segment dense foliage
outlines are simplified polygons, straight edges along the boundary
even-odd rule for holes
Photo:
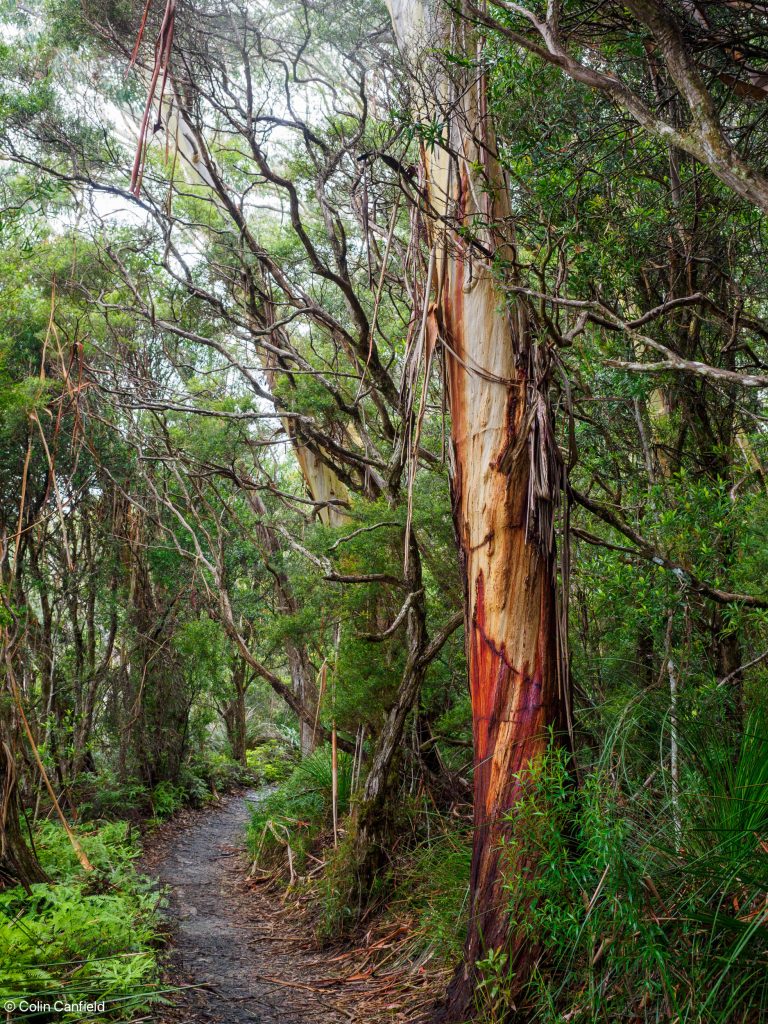
[[[530,451],[533,466],[557,466],[526,511],[526,543],[536,530],[530,510],[548,502],[560,672],[574,707],[570,731],[516,778],[521,796],[503,815],[504,915],[530,963],[491,947],[472,965],[473,1011],[481,1020],[600,1021],[756,1022],[768,1011],[768,659],[768,481],[764,97],[767,42],[757,3],[440,4],[425,66],[398,48],[387,7],[375,0],[178,3],[169,69],[153,86],[163,9],[130,2],[0,4],[7,40],[0,45],[0,621],[3,660],[0,699],[0,943],[2,995],[57,991],[108,994],[111,1017],[143,1012],[157,983],[157,900],[131,866],[137,848],[124,820],[157,822],[245,781],[272,787],[248,829],[253,869],[311,895],[322,941],[365,927],[375,914],[409,920],[413,962],[455,963],[471,925],[472,747],[485,725],[468,694],[463,630],[471,603],[459,509],[454,373],[494,374],[460,360],[438,315],[446,265],[466,245],[464,293],[492,279],[499,323],[525,323],[539,402],[490,474]],[[454,146],[461,105],[476,89],[491,141],[475,164],[497,164],[511,213],[499,220],[433,210],[429,164]],[[83,874],[56,813],[73,822],[97,873]],[[478,177],[472,201],[497,186]],[[487,409],[470,409],[481,435]]]
[[[157,960],[159,941],[155,912],[159,896],[135,870],[133,862],[138,854],[135,832],[132,838],[124,821],[80,830],[80,839],[97,874],[86,880],[62,828],[46,822],[38,830],[34,841],[43,867],[54,884],[36,883],[27,894],[21,888],[4,889],[0,896],[0,997],[5,1000],[40,1002],[59,1000],[72,1004],[104,1002],[103,1010],[92,1015],[96,1019],[109,1020],[129,1018],[148,1009],[158,999],[161,987]],[[65,1020],[82,1020],[82,1014],[76,1009],[58,1016]]]

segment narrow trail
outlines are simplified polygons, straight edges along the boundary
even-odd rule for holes
[[[153,844],[145,868],[171,890],[167,914],[172,944],[167,971],[167,982],[181,988],[172,1010],[157,1015],[159,1020],[181,1024],[335,1024],[356,1019],[347,1010],[339,1011],[331,999],[313,989],[328,982],[329,966],[303,935],[292,933],[277,895],[265,892],[247,878],[243,854],[244,826],[249,816],[249,804],[257,802],[263,793],[254,791],[228,798],[216,808],[194,814]]]

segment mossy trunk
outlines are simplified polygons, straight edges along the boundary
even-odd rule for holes
[[[426,626],[426,611],[423,594],[421,557],[417,541],[410,534],[407,582],[411,597],[405,620],[407,637],[408,654],[397,696],[377,737],[362,796],[356,806],[351,823],[355,902],[364,902],[386,862],[396,824],[396,788],[399,784],[399,774],[396,770],[396,761],[401,750],[405,725],[411,712],[417,704],[427,667],[423,657],[427,641]]]
[[[224,708],[222,716],[232,756],[234,760],[244,766],[246,765],[247,729],[245,696],[246,696],[248,668],[243,658],[236,657],[232,674],[235,696]]]

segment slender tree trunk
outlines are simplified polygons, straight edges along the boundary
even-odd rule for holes
[[[236,725],[234,733],[233,752],[233,756],[236,761],[242,765],[246,765],[246,717],[245,692],[244,689],[238,692],[236,699],[236,705],[237,709],[236,718]]]
[[[233,699],[226,709],[223,717],[233,760],[242,765],[246,765],[246,719],[245,696],[244,691],[238,691]]]
[[[281,612],[287,615],[296,614],[298,607],[288,577],[279,564],[281,545],[273,529],[268,526],[267,510],[256,491],[248,495],[253,508],[262,518],[258,533],[266,560],[276,563],[270,567],[275,580],[275,595]],[[290,637],[285,637],[284,646],[294,692],[301,704],[316,715],[317,711],[318,695],[315,680],[315,672],[305,645],[297,642]],[[309,755],[316,746],[317,738],[315,725],[300,717],[299,722],[301,756]],[[335,506],[330,505],[323,510],[324,516],[323,521],[331,525],[340,525],[344,520]],[[304,458],[299,460],[309,488],[311,479],[306,475],[305,464],[308,455],[305,451]],[[315,500],[330,500],[330,491],[321,499],[313,492]],[[323,475],[321,479],[330,479]],[[300,449],[296,449],[297,457]]]
[[[316,714],[319,696],[315,682],[315,673],[304,645],[294,643],[291,639],[286,639],[285,648],[291,677],[296,694],[304,707],[308,708]],[[303,757],[310,755],[317,745],[317,731],[314,725],[300,718],[299,722],[300,738],[300,749]]]
[[[453,446],[453,507],[465,587],[466,638],[475,748],[473,858],[471,872],[471,911],[464,963],[455,975],[438,1018],[457,1022],[471,1016],[477,961],[490,949],[508,952],[513,997],[526,982],[539,951],[529,939],[511,933],[505,877],[536,870],[535,858],[522,853],[516,862],[499,850],[508,826],[506,816],[521,795],[520,773],[543,755],[552,736],[563,737],[568,725],[567,688],[558,667],[558,620],[555,597],[553,515],[561,479],[547,396],[548,366],[546,351],[532,342],[524,306],[506,312],[487,257],[512,257],[510,239],[500,236],[511,220],[508,189],[494,154],[496,149],[481,75],[465,70],[454,84],[428,54],[448,42],[448,28],[424,5],[403,0],[388,0],[394,27],[403,56],[415,73],[415,94],[427,97],[417,112],[422,119],[447,125],[448,147],[423,148],[422,158],[430,218],[427,229],[436,255],[437,295],[427,323],[432,345],[441,339],[447,348],[447,382]],[[458,20],[450,46],[472,58],[477,44],[466,24]]]
[[[401,747],[405,724],[418,698],[428,665],[423,658],[427,642],[426,625],[426,611],[422,583],[422,571],[419,547],[411,533],[410,541],[407,579],[410,602],[406,616],[408,654],[399,690],[376,741],[362,797],[355,810],[353,823],[354,843],[355,897],[365,897],[386,858],[392,832],[393,787],[396,783],[395,762]]]
[[[222,715],[233,759],[245,767],[246,761],[246,706],[245,699],[249,681],[248,677],[249,673],[248,666],[242,657],[236,655],[232,676],[235,689],[235,696],[223,709]]]
[[[130,623],[135,636],[129,669],[126,675],[128,707],[126,725],[129,741],[128,753],[140,777],[151,787],[165,781],[177,783],[186,750],[190,704],[178,658],[170,643],[175,626],[175,610],[178,597],[164,596],[154,584],[143,547],[150,539],[144,512],[132,507],[126,520],[125,556],[129,561],[130,585],[129,599]]]

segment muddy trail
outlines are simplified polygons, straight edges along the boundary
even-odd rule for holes
[[[244,847],[244,827],[252,806],[264,794],[252,791],[228,798],[215,808],[190,814],[152,841],[144,868],[169,889],[170,898],[166,914],[172,942],[165,975],[168,987],[178,988],[172,1007],[156,1015],[158,1020],[186,1024],[333,1024],[357,1020],[353,1007],[338,1005],[338,1001],[317,988],[329,985],[329,965],[306,932],[297,934],[282,906],[280,896],[248,878]]]

